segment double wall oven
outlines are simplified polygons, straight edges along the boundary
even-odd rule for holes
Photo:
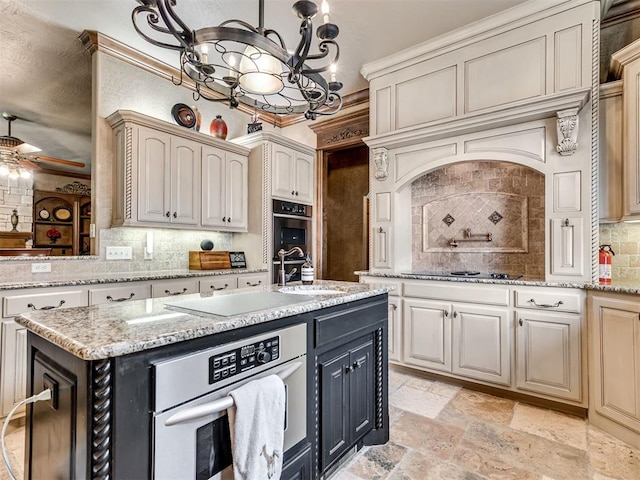
[[[278,200],[273,200],[273,248],[272,283],[278,283],[278,273],[280,266],[280,260],[276,253],[282,249],[287,251],[296,246],[300,247],[305,253],[310,253],[312,248],[311,230],[312,226],[312,206]],[[285,257],[285,271],[288,275],[286,281],[299,281],[301,277],[301,267],[305,260],[297,255]]]
[[[155,397],[155,407],[153,417],[153,461],[154,479],[215,480],[233,480],[231,448],[227,409],[234,405],[229,392],[250,381],[275,373],[284,380],[286,396],[284,436],[284,453],[307,437],[307,408],[306,325],[297,325],[171,359],[157,362],[153,366]]]

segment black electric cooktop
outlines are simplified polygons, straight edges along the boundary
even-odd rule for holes
[[[442,272],[431,272],[427,271],[407,272],[407,274],[419,276],[441,277],[450,278],[466,278],[489,279],[515,280],[522,277],[522,275],[514,275],[498,272],[483,272],[467,270],[460,270],[462,271]]]

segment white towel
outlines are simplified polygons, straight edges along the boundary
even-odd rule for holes
[[[283,381],[276,375],[270,375],[261,379],[249,382],[230,392],[236,405],[228,410],[233,459],[234,480],[279,480],[281,475],[284,437],[285,405],[285,389]]]

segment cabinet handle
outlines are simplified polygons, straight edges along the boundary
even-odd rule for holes
[[[222,222],[226,222],[226,217],[225,215],[222,219]]]
[[[291,193],[291,195],[295,195],[295,190],[292,190]]]
[[[447,317],[449,316],[449,314],[448,310],[443,310],[444,316]]]
[[[453,313],[453,317],[456,318],[457,318],[458,314],[457,311],[454,311]]]
[[[227,222],[230,223],[231,221],[231,217],[228,217]]]
[[[361,367],[365,363],[361,361],[356,361],[353,363],[352,370],[354,370]]]
[[[175,218],[177,218],[177,214],[175,211],[173,214],[174,219]]]
[[[542,308],[556,308],[563,304],[563,301],[559,301],[554,304],[537,304],[534,299],[529,299],[528,302],[533,304],[534,306]]]
[[[295,191],[295,195],[298,196],[299,196],[299,192],[297,191]]]
[[[121,302],[126,301],[132,299],[135,295],[136,294],[132,292],[129,296],[130,297],[124,297],[116,299],[112,298],[111,296],[107,296],[106,299],[110,302]]]
[[[228,286],[228,284],[226,284],[222,287],[217,287],[213,285],[210,285],[210,288],[215,291],[223,290],[227,288]]]
[[[165,215],[168,219],[170,217],[170,213],[168,210],[165,214]]]
[[[30,303],[26,306],[29,308],[33,310],[49,310],[54,309],[60,307],[64,304],[65,304],[65,300],[61,300],[59,304],[57,305],[53,305],[45,306],[40,308],[36,308],[34,304]]]
[[[164,293],[171,296],[178,295],[180,295],[187,292],[188,289],[185,286],[182,291],[174,292],[169,291],[171,290],[165,290]]]
[[[347,374],[351,372],[354,369],[351,366],[347,365],[344,368],[344,372]]]
[[[523,321],[520,317],[518,324],[519,323],[520,326],[523,326]]]
[[[249,286],[253,286],[251,287],[257,286],[261,284],[261,281],[258,281],[258,283],[253,284],[247,281],[246,284]]]
[[[396,304],[390,304],[390,308],[395,311],[396,311],[398,307],[397,306]]]

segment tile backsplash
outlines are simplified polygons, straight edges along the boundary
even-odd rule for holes
[[[612,259],[612,277],[613,281],[640,281],[640,224],[636,223],[619,223],[615,224],[601,224],[599,230],[599,244],[610,244],[615,254]]]
[[[412,270],[417,271],[445,272],[459,270],[475,270],[483,272],[498,272],[544,279],[544,250],[545,186],[543,174],[526,167],[507,162],[489,161],[473,161],[449,165],[435,170],[415,180],[411,187],[412,231]],[[464,239],[467,228],[474,239],[480,241],[460,242],[454,249],[448,244],[451,239]],[[482,240],[491,233],[491,242]]]

